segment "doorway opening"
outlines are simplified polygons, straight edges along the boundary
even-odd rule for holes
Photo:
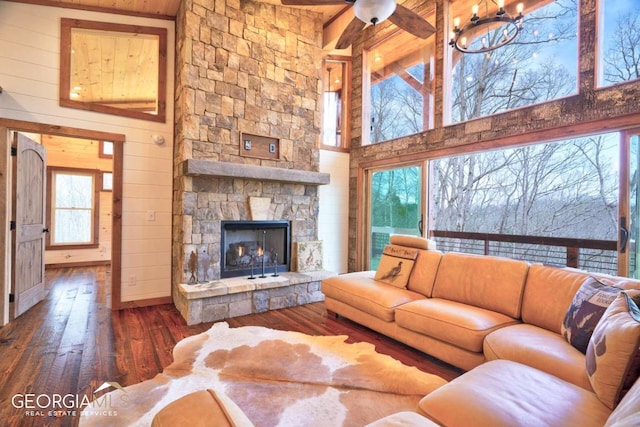
[[[13,230],[4,232],[0,239],[4,243],[0,248],[5,262],[0,268],[1,287],[0,324],[6,324],[17,311],[11,302],[16,296],[16,274],[28,275],[41,267],[33,265],[36,260],[48,269],[69,266],[109,265],[111,275],[108,305],[115,310],[120,308],[121,271],[122,201],[122,164],[124,135],[0,119],[0,161],[5,164],[7,173],[0,177],[0,193],[6,201],[6,206],[0,210],[0,220],[14,221],[16,210],[24,196],[17,196],[28,192],[15,190],[18,179],[14,177],[21,167],[13,155],[16,150],[12,150],[14,135],[33,140],[45,149],[46,164],[44,182],[44,223],[41,229],[44,234],[44,256],[34,257],[29,262],[20,264],[15,255],[25,257],[28,251],[21,253],[14,249],[15,239],[11,234]]]

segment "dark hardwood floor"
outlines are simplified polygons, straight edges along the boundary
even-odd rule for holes
[[[151,378],[172,362],[172,349],[179,340],[209,329],[211,323],[188,327],[173,305],[165,305],[112,312],[106,305],[109,280],[108,266],[88,268],[62,269],[47,271],[48,297],[29,311],[0,329],[0,426],[60,426],[77,425],[78,417],[63,414],[51,415],[47,410],[37,413],[38,403],[46,407],[47,400],[55,395],[66,395],[91,397],[94,390],[106,381],[115,382],[125,386]],[[378,352],[390,355],[406,364],[437,375],[449,380],[459,375],[461,371],[397,342],[341,317],[328,316],[323,303],[314,303],[303,306],[240,317],[226,320],[231,327],[254,325],[276,329],[297,331],[313,335],[348,335],[348,342],[366,341],[374,344]],[[26,403],[37,408],[15,408]]]

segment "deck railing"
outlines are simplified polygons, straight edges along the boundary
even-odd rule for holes
[[[615,275],[617,271],[617,241],[549,237],[537,236],[514,235],[436,230],[431,230],[430,238],[435,239],[439,250],[446,252],[453,251],[507,257],[552,265],[565,266]]]

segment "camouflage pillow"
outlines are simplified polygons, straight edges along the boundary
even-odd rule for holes
[[[604,313],[589,342],[586,354],[586,368],[592,388],[600,400],[611,409],[614,409],[634,383],[640,374],[640,290],[636,289],[621,292]]]
[[[616,297],[620,293],[621,289],[603,284],[593,277],[587,277],[575,295],[571,304],[566,314],[561,328],[561,332],[564,338],[573,346],[585,354],[590,339],[597,324],[605,311],[609,305]]]
[[[419,252],[418,249],[408,248],[402,246],[392,245],[387,245],[384,250],[377,270],[374,279],[399,288],[406,288],[409,278]]]

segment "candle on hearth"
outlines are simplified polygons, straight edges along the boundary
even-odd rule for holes
[[[262,252],[262,273],[260,277],[263,278],[265,278],[265,256],[264,256],[266,245],[266,230],[263,230]]]

